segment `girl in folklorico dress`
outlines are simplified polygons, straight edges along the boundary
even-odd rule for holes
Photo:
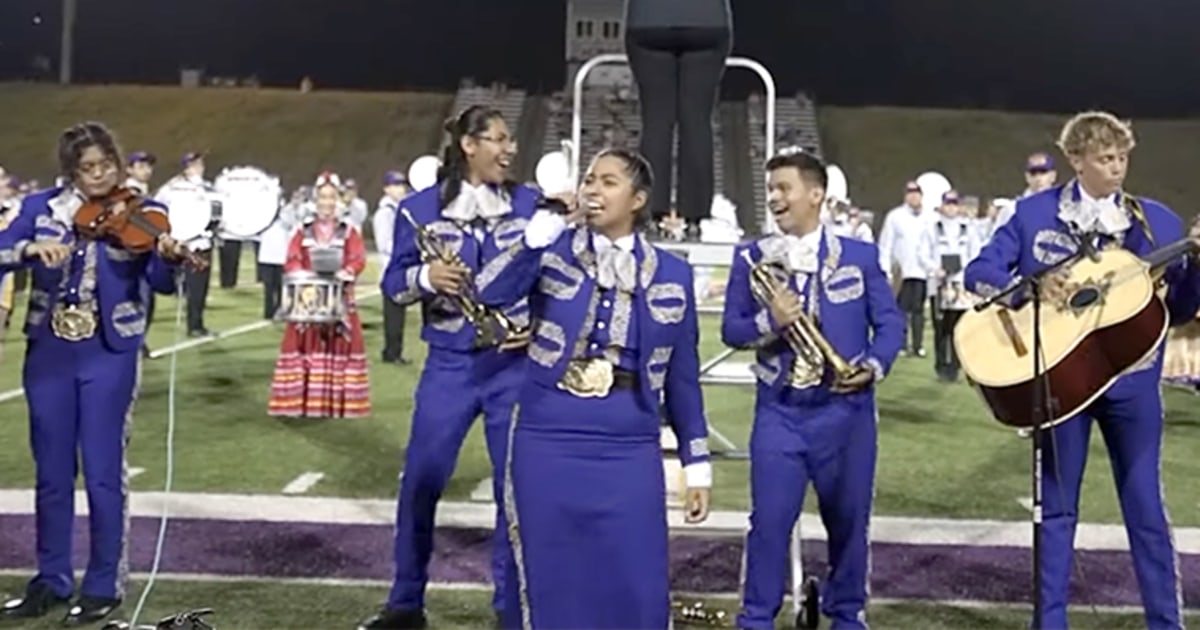
[[[365,268],[365,247],[360,233],[339,216],[341,208],[341,181],[335,173],[321,173],[314,188],[315,216],[306,221],[290,241],[284,273],[306,271],[332,276],[343,282],[345,312],[340,322],[329,324],[288,322],[273,377],[268,411],[270,416],[345,417],[364,417],[370,413],[367,367],[362,329],[353,292],[355,279]]]

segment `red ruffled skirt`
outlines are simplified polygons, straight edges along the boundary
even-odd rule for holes
[[[268,407],[268,415],[291,417],[364,417],[370,415],[368,371],[361,323],[357,313],[350,313],[343,324],[303,324],[289,323],[286,328],[274,373]]]

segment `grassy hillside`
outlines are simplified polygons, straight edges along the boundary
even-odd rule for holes
[[[191,149],[211,150],[210,172],[234,164],[258,164],[283,176],[286,187],[309,181],[321,168],[333,168],[361,179],[368,198],[373,198],[383,170],[406,167],[415,156],[435,150],[440,141],[440,123],[450,110],[453,94],[317,92],[305,95],[292,90],[101,86],[63,88],[46,85],[0,84],[0,117],[19,123],[0,127],[0,163],[22,175],[47,179],[54,173],[53,146],[58,133],[68,124],[89,119],[103,120],[119,132],[125,148],[151,150],[161,157],[158,181],[170,175],[180,154]],[[924,170],[941,170],[963,193],[1010,196],[1023,189],[1022,164],[1029,152],[1051,149],[1064,115],[923,109],[821,107],[819,119],[827,154],[847,172],[852,197],[869,208],[888,208],[898,202],[903,183]],[[1130,181],[1131,190],[1163,200],[1189,217],[1200,204],[1200,178],[1193,173],[1200,162],[1200,120],[1190,121],[1134,121],[1139,140]]]
[[[947,176],[960,192],[990,196],[1014,196],[1024,188],[1022,168],[1027,155],[1038,150],[1054,150],[1054,141],[1067,115],[876,107],[866,108],[821,107],[818,115],[826,154],[846,171],[851,197],[870,208],[889,208],[899,202],[905,181],[926,170],[938,170]],[[1134,130],[1139,142],[1132,161],[1129,188],[1132,192],[1159,199],[1186,216],[1194,216],[1200,204],[1200,178],[1196,174],[1200,161],[1200,120],[1180,121],[1134,121]],[[1069,166],[1059,163],[1060,182],[1069,174]]]
[[[54,149],[57,137],[63,128],[83,120],[101,120],[117,132],[125,150],[150,150],[161,159],[155,181],[162,182],[177,169],[179,157],[188,150],[210,150],[210,178],[227,166],[248,164],[260,166],[281,176],[287,189],[312,180],[321,169],[330,168],[357,178],[371,204],[377,197],[383,171],[392,168],[405,169],[414,157],[436,149],[440,141],[440,123],[451,108],[452,95],[427,93],[365,93],[319,92],[304,94],[292,90],[186,89],[167,87],[97,86],[63,88],[43,85],[5,84],[0,85],[0,117],[11,123],[0,128],[0,164],[25,177],[37,177],[48,183],[55,172]]]

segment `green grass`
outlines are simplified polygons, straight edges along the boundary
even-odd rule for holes
[[[310,630],[351,627],[375,611],[386,596],[385,587],[338,586],[252,581],[239,582],[231,581],[200,582],[158,581],[138,622],[145,623],[186,610],[209,607],[217,612],[208,620],[221,630]],[[891,602],[871,605],[868,618],[872,627],[881,630],[910,630],[916,628],[932,630],[983,630],[1026,627],[1029,612],[1021,607],[986,607]],[[430,627],[449,629],[478,630],[493,627],[489,590],[450,590],[432,587],[428,595],[428,611]],[[1145,624],[1140,614],[1120,614],[1082,610],[1071,614],[1073,628],[1113,630],[1142,628]],[[58,628],[61,609],[47,618],[20,626],[26,630]],[[0,593],[19,594],[24,585],[22,578],[0,577]],[[117,618],[127,618],[133,614],[143,583],[137,583]],[[705,600],[706,608],[736,613],[737,601],[727,598]],[[777,628],[792,628],[791,604],[786,604],[777,622]],[[1185,621],[1196,624],[1200,616],[1190,614]]]
[[[425,350],[417,335],[417,312],[412,310],[406,344],[414,366],[379,364],[381,308],[377,297],[362,302],[370,370],[373,417],[353,420],[283,420],[266,417],[266,401],[281,332],[280,325],[186,350],[177,355],[177,446],[175,489],[196,492],[276,493],[304,471],[322,471],[326,476],[309,493],[324,496],[378,498],[394,497],[412,410],[411,398]],[[1016,500],[1029,495],[1029,442],[990,419],[975,393],[963,384],[945,385],[933,378],[932,359],[902,358],[879,390],[880,450],[876,502],[876,514],[936,517],[1023,519],[1029,516]],[[1193,456],[1200,439],[1200,417],[1192,395],[1169,389],[1163,472],[1174,523],[1200,526],[1200,510],[1191,482],[1200,476],[1200,461]],[[169,357],[146,362],[129,462],[147,471],[133,480],[133,488],[142,492],[163,487]],[[0,442],[20,446],[0,450],[0,487],[29,488],[33,482],[23,402],[16,400],[0,403],[7,422],[0,424]],[[753,391],[749,387],[710,386],[705,393],[710,424],[742,448],[747,444],[752,420]],[[260,287],[253,283],[248,257],[243,261],[241,285],[233,291],[212,288],[208,324],[219,331],[260,318]],[[1083,519],[1092,522],[1121,522],[1102,441],[1096,436],[1083,493]],[[446,497],[462,501],[491,473],[479,425],[468,437]],[[718,462],[714,502],[719,509],[748,509],[748,464],[743,461]],[[12,333],[0,373],[0,392],[19,386],[21,335]],[[173,342],[173,299],[161,300],[151,339],[157,348]],[[716,315],[703,318],[701,358],[713,357],[722,350]],[[373,288],[373,269],[364,283]]]

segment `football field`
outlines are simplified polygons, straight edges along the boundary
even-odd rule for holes
[[[359,288],[371,368],[372,417],[352,420],[284,420],[266,417],[267,392],[283,326],[262,320],[261,292],[247,254],[237,289],[212,288],[206,320],[221,338],[189,341],[175,330],[176,299],[160,297],[150,340],[158,358],[145,362],[129,459],[132,492],[131,567],[142,578],[151,567],[163,506],[170,514],[160,575],[141,620],[192,607],[213,606],[217,628],[347,628],[379,606],[390,578],[395,495],[424,348],[417,336],[418,311],[410,310],[406,348],[412,366],[379,364],[382,328],[373,270]],[[1029,442],[993,421],[967,385],[937,382],[930,358],[901,358],[879,391],[880,449],[873,528],[872,626],[876,628],[980,628],[1025,627],[1029,587]],[[483,628],[490,624],[486,530],[491,520],[490,469],[479,426],[469,435],[441,510],[429,613],[439,627]],[[1133,575],[1103,442],[1095,436],[1084,488],[1074,600],[1079,628],[1142,627]],[[747,463],[729,458],[716,463],[713,518],[701,528],[677,527],[672,542],[672,586],[680,598],[735,609],[741,542],[748,503]],[[18,593],[34,564],[32,468],[24,403],[19,388],[24,339],[18,330],[9,332],[0,373],[0,595]],[[1186,603],[1200,601],[1200,461],[1200,415],[1196,396],[1169,389],[1162,473],[1182,561]],[[706,397],[710,425],[737,451],[746,448],[753,399],[750,387],[708,386]],[[810,499],[804,523],[806,570],[821,574],[824,538]],[[166,442],[173,365],[175,405],[173,494],[162,494],[168,466]],[[702,318],[701,361],[722,352],[716,315]],[[77,526],[77,569],[86,564],[86,525]],[[124,610],[131,613],[141,590],[134,588]],[[82,494],[76,505],[81,516],[87,512]]]

